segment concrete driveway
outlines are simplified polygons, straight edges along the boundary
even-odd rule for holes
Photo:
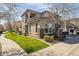
[[[58,43],[53,45],[49,45],[51,46],[47,48],[37,52],[32,53],[31,55],[37,55],[35,56],[40,55],[44,56],[42,55],[46,56],[44,55],[51,56],[73,56],[71,55],[75,56],[79,56],[79,36],[71,36],[66,38],[67,40],[63,42]]]

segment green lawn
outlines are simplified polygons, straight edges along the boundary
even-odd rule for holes
[[[18,35],[14,33],[8,32],[7,31],[5,37],[14,41],[22,48],[23,48],[24,51],[28,53],[31,53],[44,48],[48,47],[49,45],[41,41],[31,37],[24,36]]]

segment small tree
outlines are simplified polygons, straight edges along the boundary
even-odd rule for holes
[[[76,13],[75,13],[79,8],[78,6],[75,6],[75,4],[71,4],[63,3],[59,4],[61,3],[56,3],[54,4],[47,4],[49,9],[49,11],[50,11],[55,14],[55,17],[57,21],[55,25],[55,36],[58,36],[58,31],[61,26],[61,22],[59,18],[61,18],[67,19],[73,16],[75,16]],[[60,17],[60,16],[61,16],[62,17]]]

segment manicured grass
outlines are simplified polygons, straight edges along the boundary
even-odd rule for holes
[[[22,48],[23,48],[25,52],[30,53],[34,52],[41,49],[48,47],[49,45],[43,42],[32,37],[23,36],[19,35],[16,34],[11,32],[7,32],[5,36],[5,37],[14,41]]]

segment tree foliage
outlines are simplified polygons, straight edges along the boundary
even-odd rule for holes
[[[4,18],[4,22],[6,20],[8,24],[10,32],[11,30],[12,32],[12,25],[16,20],[16,16],[17,16],[19,11],[18,8],[18,4],[12,3],[4,3],[0,4],[0,19],[2,19],[3,20]]]

